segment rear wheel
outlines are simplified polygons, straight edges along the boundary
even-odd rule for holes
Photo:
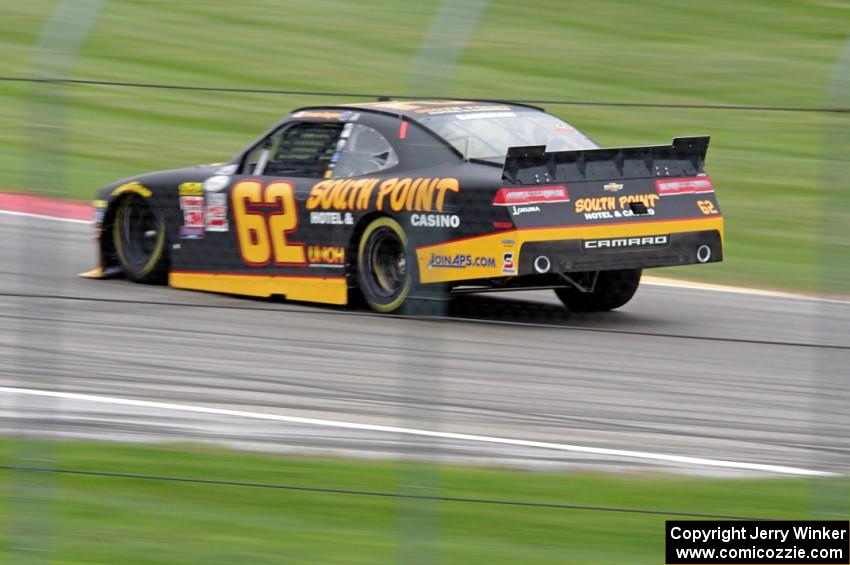
[[[138,195],[133,194],[121,200],[116,210],[113,226],[113,238],[115,250],[127,277],[132,280],[144,283],[166,283],[168,269],[168,263],[165,248],[166,235],[165,220],[162,214],[150,206],[146,199]]]
[[[555,290],[556,295],[569,310],[575,312],[593,312],[613,310],[626,304],[634,295],[639,285],[642,271],[638,269],[624,270],[600,271],[593,292],[585,293],[571,287],[559,288]]]
[[[360,291],[367,304],[375,311],[385,313],[393,312],[399,309],[410,294],[413,284],[414,261],[408,250],[408,239],[401,226],[393,218],[381,217],[371,222],[362,234],[358,248],[357,278]]]

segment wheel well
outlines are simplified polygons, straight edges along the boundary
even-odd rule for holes
[[[348,271],[356,287],[357,266],[359,245],[363,234],[367,226],[376,219],[383,217],[391,217],[383,212],[374,211],[368,213],[358,220],[354,227],[347,251],[346,256],[349,257],[348,266]]]
[[[102,267],[106,269],[111,267],[123,270],[122,264],[118,256],[114,239],[114,224],[118,209],[121,204],[128,199],[133,197],[135,193],[129,193],[120,195],[110,200],[108,204],[101,223],[99,245]],[[166,235],[166,245],[164,252],[167,257],[170,253]],[[168,223],[166,219],[165,224],[167,231]]]
[[[113,226],[118,206],[126,196],[121,196],[110,201],[105,212],[101,222],[100,241],[100,249],[102,264],[104,268],[121,265],[116,252],[113,237]]]
[[[346,256],[348,259],[347,269],[349,290],[349,303],[360,307],[365,306],[366,303],[360,291],[358,276],[358,257],[359,245],[363,234],[367,226],[376,219],[384,216],[389,217],[387,213],[373,211],[366,214],[358,220],[354,227],[346,252]]]

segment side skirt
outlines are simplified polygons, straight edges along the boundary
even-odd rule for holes
[[[169,276],[169,285],[175,288],[260,297],[269,297],[275,295],[283,296],[289,300],[344,305],[348,303],[348,285],[346,277],[318,277],[290,275],[265,275],[172,271]]]

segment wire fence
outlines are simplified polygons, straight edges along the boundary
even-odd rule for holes
[[[361,497],[360,500],[400,501],[396,518],[400,546],[409,548],[400,550],[400,562],[435,562],[438,556],[438,516],[428,503],[443,503],[454,508],[470,508],[463,505],[483,505],[488,508],[514,508],[527,509],[534,515],[591,518],[600,514],[614,519],[619,515],[632,515],[641,520],[661,516],[703,519],[754,520],[777,519],[683,511],[661,507],[670,505],[693,510],[699,509],[684,501],[680,503],[650,500],[628,503],[636,506],[601,506],[569,503],[581,501],[572,495],[563,495],[563,503],[543,495],[491,491],[492,497],[475,498],[451,495],[452,491],[436,495],[434,470],[409,469],[419,465],[416,458],[405,459],[404,455],[416,453],[421,461],[427,461],[433,447],[425,443],[410,442],[400,457],[404,462],[398,475],[399,489],[397,493],[379,483],[374,483],[380,491],[344,487],[357,485],[346,480],[292,479],[294,483],[254,482],[243,480],[227,480],[229,472],[220,472],[217,479],[203,472],[175,471],[170,475],[168,469],[130,467],[128,472],[111,471],[108,463],[93,464],[88,468],[76,468],[69,462],[63,466],[51,446],[23,447],[8,465],[0,465],[0,470],[17,480],[9,489],[19,501],[9,505],[13,535],[8,536],[12,543],[49,556],[56,533],[52,531],[50,518],[55,511],[58,492],[52,482],[56,476],[75,477],[99,485],[114,485],[124,482],[143,487],[157,484],[181,493],[208,487],[242,495],[253,489],[264,494],[275,492],[288,492],[295,496],[302,494],[311,502],[328,499],[342,503],[346,497]],[[332,90],[342,86],[329,83],[316,84],[328,90],[306,90],[264,87],[244,87],[210,84],[176,84],[153,82],[68,78],[70,64],[76,56],[77,46],[59,43],[62,48],[40,49],[49,65],[33,66],[33,76],[0,76],[0,83],[25,85],[41,96],[33,96],[29,109],[32,124],[45,112],[44,123],[51,127],[33,128],[27,134],[34,151],[26,155],[31,161],[30,169],[39,172],[32,178],[51,177],[44,185],[58,190],[66,173],[63,133],[66,123],[67,94],[74,92],[82,96],[86,94],[131,92],[137,94],[158,92],[168,99],[167,91],[178,93],[218,93],[229,99],[226,95],[290,96],[356,100],[392,99],[402,100],[455,98],[439,91],[428,91],[427,84],[439,84],[448,91],[451,81],[442,82],[425,80],[431,73],[450,78],[456,61],[438,57],[445,42],[445,33],[434,35],[435,54],[422,49],[423,68],[415,72],[409,91],[417,94],[402,94]],[[0,297],[17,297],[22,308],[30,305],[30,311],[19,316],[5,314],[0,317],[18,324],[19,343],[12,345],[17,356],[16,370],[22,382],[32,374],[38,377],[29,386],[53,388],[68,386],[54,365],[69,371],[76,362],[71,358],[78,353],[61,342],[70,343],[75,325],[89,323],[84,320],[67,321],[61,311],[79,306],[72,301],[95,305],[112,303],[177,307],[184,312],[204,314],[202,310],[186,310],[186,308],[217,308],[230,310],[273,310],[294,311],[298,308],[280,308],[261,303],[248,306],[218,305],[162,301],[40,294],[27,290],[23,292],[0,293]],[[589,324],[567,323],[563,317],[551,318],[552,323],[539,323],[544,317],[526,313],[517,307],[504,316],[500,313],[477,315],[473,307],[448,313],[453,319],[484,324],[503,324],[564,329],[600,337],[610,337],[614,334],[670,339],[683,344],[690,343],[682,340],[697,340],[694,350],[712,342],[769,346],[779,359],[778,363],[810,353],[844,354],[850,347],[838,344],[831,335],[822,342],[815,343],[807,336],[785,340],[781,333],[774,339],[751,339],[717,334],[716,328],[697,336],[700,331],[670,329],[668,333],[649,326],[645,330],[593,327]],[[556,99],[502,98],[462,96],[486,102],[508,102],[559,107],[584,107],[650,109],[678,111],[720,112],[729,117],[729,112],[737,112],[735,119],[768,119],[772,117],[811,116],[819,123],[818,115],[837,122],[842,120],[832,118],[850,113],[846,97],[812,106],[724,103],[726,96],[690,97],[691,102],[587,99]],[[419,347],[427,357],[427,365],[434,374],[432,379],[420,379],[418,362],[396,359],[404,375],[399,379],[398,404],[402,410],[399,414],[406,424],[437,430],[441,424],[441,411],[449,409],[451,396],[444,397],[441,363],[452,354],[444,342],[434,338],[421,342],[417,327],[403,327],[397,353]],[[55,321],[60,324],[46,334],[51,343],[61,344],[54,349],[22,344],[29,335],[43,336],[44,327]],[[343,311],[331,308],[311,308],[311,314],[330,320],[327,316],[374,316],[370,313]],[[832,414],[842,411],[842,396],[834,395],[830,410],[821,409],[817,416],[825,420]],[[81,364],[83,378],[97,379],[96,360],[88,359]],[[45,402],[36,404],[36,413],[49,414],[63,408],[59,403]],[[451,29],[454,36],[465,37],[475,27],[472,21],[465,31],[434,24],[436,30]],[[85,34],[68,33],[66,29],[54,30],[56,41],[69,37],[85,38]],[[670,385],[647,380],[647,387],[656,386],[667,394],[676,392]],[[33,431],[27,427],[44,425],[22,418],[19,425],[28,434]],[[35,257],[36,244],[29,243],[21,257]],[[840,381],[820,387],[825,392],[840,391]],[[64,244],[55,246],[54,254],[59,256],[72,247],[60,239]],[[771,400],[758,398],[750,410],[759,410]],[[81,1],[59,2],[79,12]],[[842,448],[837,438],[827,447],[837,453]],[[48,261],[52,272],[63,272],[56,261]],[[275,481],[272,475],[257,474],[254,479]],[[838,500],[841,495],[823,488],[824,494]],[[94,16],[87,20],[80,18],[80,27],[95,22]],[[39,163],[48,156],[52,166],[42,168]],[[706,509],[726,510],[716,501]],[[369,402],[386,401],[373,392]],[[67,18],[55,16],[52,21],[61,22],[66,27]],[[756,380],[744,384],[755,389],[759,384]],[[90,6],[106,4],[98,0],[90,0]],[[488,301],[475,302],[473,298],[468,304],[487,305]],[[776,346],[789,346],[796,349],[776,350]],[[780,379],[773,388],[785,386]],[[200,340],[210,336],[203,334],[195,337]],[[42,374],[37,374],[41,366],[47,367]],[[830,457],[823,456],[824,463],[831,462]],[[51,40],[51,34],[46,31],[43,36]],[[296,402],[300,399],[287,398],[287,402]],[[226,330],[234,333],[235,324]],[[841,370],[835,370],[836,378],[841,375]],[[12,554],[20,559],[22,552]],[[146,386],[155,386],[146,379]],[[761,103],[768,100],[750,99]],[[267,396],[263,402],[273,402]],[[778,510],[766,511],[778,515]],[[454,16],[451,21],[463,20]],[[467,6],[473,2],[459,2]],[[129,374],[125,378],[132,380],[133,376]],[[314,484],[296,484],[301,481]],[[546,502],[534,499],[547,498]],[[547,316],[553,311],[545,310]]]
[[[429,96],[333,91],[319,91],[264,88],[251,88],[172,84],[59,78],[38,78],[7,76],[1,76],[0,82],[49,83],[82,86],[101,86],[228,93],[260,94],[349,98],[412,100],[435,99],[451,99],[456,97],[448,96]],[[626,101],[551,99],[491,98],[473,96],[462,98],[488,102],[509,102],[536,105],[560,105],[676,109],[735,111],[796,112],[811,113],[850,113],[850,107],[819,107],[731,104],[661,103]]]
[[[100,470],[18,465],[0,465],[1,471],[158,482],[289,491],[319,495],[340,495],[510,507],[677,517],[702,519],[753,520],[774,520],[781,519],[636,507],[603,506],[526,500],[463,497],[316,486],[174,476]],[[341,91],[327,91],[194,85],[59,78],[39,78],[0,76],[0,82],[70,85],[80,87],[105,87],[243,94],[303,96],[389,100],[404,100],[454,98],[449,96],[427,96]],[[817,107],[725,104],[698,104],[560,99],[499,99],[470,97],[485,102],[513,102],[532,105],[617,107],[727,111],[788,112],[837,114],[850,113],[850,107]],[[452,318],[473,322],[519,324],[606,334],[628,334],[665,338],[690,339],[736,343],[845,350],[850,348],[840,345],[735,338],[726,336],[707,336],[674,334],[616,329],[583,327],[572,324],[542,323],[519,319],[493,320],[456,314]],[[218,305],[93,297],[0,292],[0,296],[46,300],[112,302],[180,307],[193,307],[251,310],[271,310],[265,306]],[[314,309],[314,314],[373,316],[372,312],[360,312]]]
[[[104,478],[127,479],[220,486],[283,490],[320,494],[331,494],[439,501],[444,502],[537,508],[655,515],[736,520],[776,520],[780,518],[749,517],[734,515],[699,513],[657,509],[603,506],[502,499],[458,497],[434,495],[423,495],[399,492],[377,491],[309,486],[286,484],[207,479],[187,477],[93,470],[9,465],[0,465],[0,470],[99,477]]]

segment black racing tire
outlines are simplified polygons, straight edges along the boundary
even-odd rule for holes
[[[163,214],[140,195],[132,194],[123,198],[117,205],[112,227],[114,249],[128,279],[141,283],[154,284],[163,284],[167,282],[168,272],[168,256],[166,250],[166,223]]]
[[[594,312],[609,311],[621,307],[631,300],[638,288],[642,273],[640,269],[600,271],[596,283],[594,291],[590,293],[583,293],[572,287],[567,287],[555,289],[555,293],[565,306],[572,312]]]
[[[360,292],[367,305],[376,312],[385,313],[397,312],[401,309],[413,289],[415,274],[415,259],[409,247],[408,238],[400,224],[392,218],[386,216],[377,218],[367,225],[359,240],[357,259],[357,281]]]

